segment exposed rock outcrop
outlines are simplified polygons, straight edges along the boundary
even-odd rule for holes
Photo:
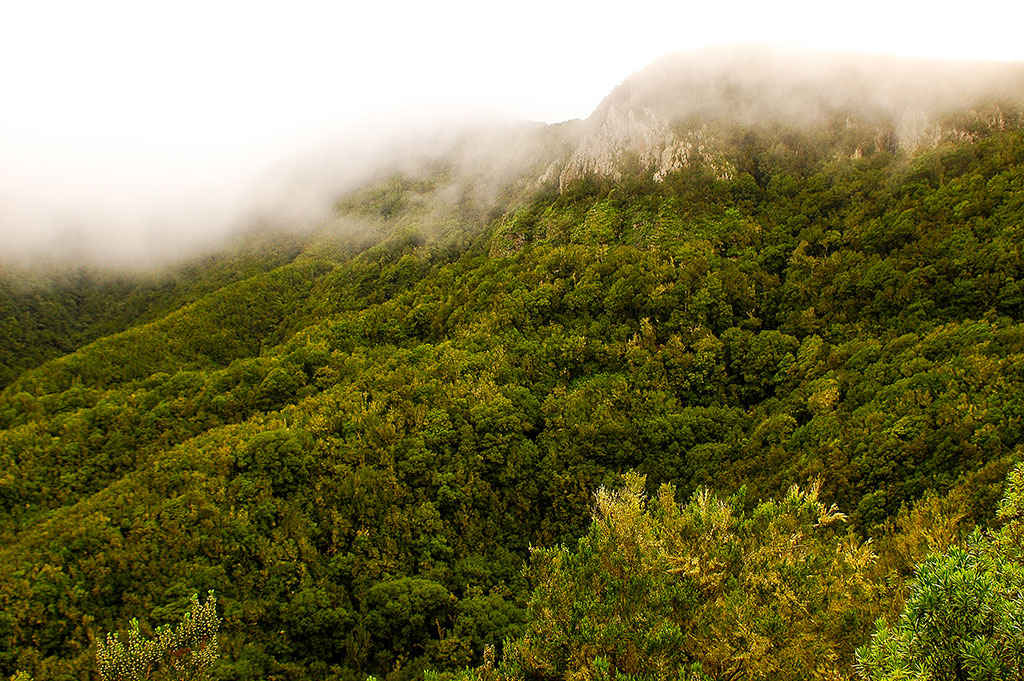
[[[560,188],[589,175],[619,180],[626,172],[648,171],[657,181],[682,168],[700,164],[722,179],[735,176],[742,161],[735,131],[764,131],[781,138],[796,135],[810,136],[832,146],[834,155],[861,156],[878,150],[917,152],[949,139],[972,139],[986,130],[999,130],[1021,123],[1020,109],[1024,104],[1024,68],[1019,64],[947,62],[860,55],[832,55],[760,49],[719,49],[669,56],[634,75],[613,91],[582,125],[578,142],[564,162],[550,164],[544,177],[553,181],[556,171]]]
[[[732,177],[735,171],[706,124],[679,134],[673,131],[669,121],[658,114],[655,109],[629,100],[623,101],[610,100],[588,120],[588,133],[566,162],[559,175],[559,188],[589,175],[620,179],[624,173],[637,167],[653,172],[656,179],[663,179],[668,173],[696,164],[703,164],[712,170],[716,176],[724,179]]]

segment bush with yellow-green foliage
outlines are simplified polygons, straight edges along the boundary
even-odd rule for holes
[[[197,593],[192,595],[189,608],[176,625],[169,624],[157,629],[153,639],[142,634],[139,619],[131,619],[125,643],[117,632],[111,632],[96,640],[96,663],[101,681],[200,681],[206,678],[208,669],[215,663],[219,655],[218,631],[222,621],[216,611],[216,599],[212,589],[201,604]],[[32,676],[24,671],[18,671],[11,677],[11,681],[33,681]]]
[[[644,496],[644,476],[627,474],[622,490],[598,490],[590,531],[574,546],[534,551],[529,571],[534,581],[526,635],[505,641],[503,659],[454,676],[427,673],[426,680],[563,679],[625,681],[736,679],[843,679],[858,674],[869,681],[965,679],[972,681],[1022,681],[1024,668],[1024,465],[1018,465],[1009,477],[999,511],[1002,527],[984,533],[977,531],[960,544],[920,562],[898,621],[889,627],[880,617],[871,636],[869,615],[895,597],[885,589],[869,546],[835,530],[842,516],[819,500],[817,484],[806,491],[793,487],[783,500],[764,502],[743,513],[741,497],[722,499],[700,490],[687,505],[676,503],[672,487],[664,484],[653,501]],[[853,645],[870,637],[870,642],[853,652]]]
[[[677,503],[673,486],[663,484],[653,500],[645,497],[645,476],[629,473],[621,490],[600,489],[596,495],[591,529],[576,545],[534,551],[530,567],[534,583],[527,634],[506,644],[499,672],[504,678],[579,679],[672,679],[676,678],[833,679],[851,672],[854,646],[865,638],[874,618],[873,585],[866,573],[874,557],[868,547],[842,530],[843,514],[819,500],[817,483],[804,491],[794,486],[782,500],[761,502],[745,513],[741,494],[724,500],[703,489],[687,503]]]
[[[136,681],[144,679],[160,679],[170,681],[195,681],[206,677],[206,670],[218,659],[218,633],[220,619],[216,611],[216,598],[211,590],[205,602],[200,603],[197,595],[192,596],[190,608],[176,626],[167,625],[158,629],[152,639],[142,635],[138,619],[131,620],[126,642],[122,641],[117,633],[110,633],[96,642],[96,659],[100,677],[105,681]]]

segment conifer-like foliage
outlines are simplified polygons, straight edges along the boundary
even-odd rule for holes
[[[212,590],[202,604],[197,595],[193,595],[189,608],[179,623],[158,628],[153,639],[141,634],[139,620],[132,619],[124,642],[116,632],[96,640],[96,660],[100,678],[104,681],[140,681],[151,679],[166,681],[201,681],[219,656],[218,634],[220,619],[216,611],[216,600]]]
[[[1005,525],[997,531],[974,533],[965,543],[941,555],[931,556],[921,564],[912,583],[905,607],[897,623],[890,627],[880,620],[869,644],[858,650],[858,667],[863,677],[872,681],[944,679],[965,679],[971,681],[1019,681],[1024,678],[1024,548],[1020,541],[1024,532],[1024,467],[1018,467],[1010,476],[999,514]]]

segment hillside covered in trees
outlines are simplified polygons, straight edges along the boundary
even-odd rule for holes
[[[828,68],[775,82],[729,75],[736,64],[685,66],[669,60],[623,84],[588,120],[516,132],[509,145],[538,152],[490,163],[471,153],[438,158],[374,180],[338,199],[334,219],[309,233],[268,236],[158,275],[109,278],[78,271],[34,283],[11,269],[0,286],[0,677],[23,671],[41,680],[95,678],[95,641],[137,616],[145,633],[182,615],[198,592],[218,594],[220,659],[208,669],[213,679],[520,678],[925,678],[912,620],[952,575],[982,575],[992,617],[962,635],[974,643],[933,669],[934,677],[1021,678],[1020,471],[1024,450],[1024,77],[1012,67],[940,81],[968,84],[918,100],[927,64],[905,66],[915,92],[847,77],[834,83]]]

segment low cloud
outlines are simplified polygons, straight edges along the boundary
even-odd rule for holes
[[[219,143],[206,137],[192,145],[179,136],[173,144],[157,135],[132,140],[131,136],[67,140],[0,127],[0,265],[75,264],[127,270],[147,269],[214,249],[249,229],[305,230],[329,220],[338,197],[384,172],[415,174],[441,157],[460,169],[449,177],[452,186],[436,195],[458,202],[469,193],[481,207],[494,200],[514,179],[539,178],[569,155],[579,135],[598,125],[616,102],[632,109],[661,113],[664,120],[723,117],[743,126],[770,121],[799,124],[818,123],[828,113],[852,108],[900,121],[919,110],[934,114],[971,103],[986,92],[1022,93],[1024,73],[1019,65],[964,63],[736,48],[683,53],[664,58],[630,78],[606,99],[588,123],[547,126],[501,120],[456,106],[408,107],[402,113],[339,121],[340,132],[326,125],[273,139],[239,138]]]
[[[431,159],[456,153],[456,162],[487,168],[492,175],[504,164],[493,162],[497,155],[515,156],[515,148],[503,148],[495,139],[523,125],[493,121],[483,123],[464,114],[434,112],[413,119],[396,116],[353,125],[343,132],[311,134],[299,139],[225,153],[208,148],[180,154],[167,154],[167,149],[116,155],[117,149],[82,155],[43,152],[37,159],[30,148],[7,154],[0,165],[0,264],[23,266],[70,264],[127,270],[144,269],[186,258],[223,245],[226,241],[252,229],[299,231],[313,228],[330,218],[336,200],[349,190],[388,170],[414,174]]]

